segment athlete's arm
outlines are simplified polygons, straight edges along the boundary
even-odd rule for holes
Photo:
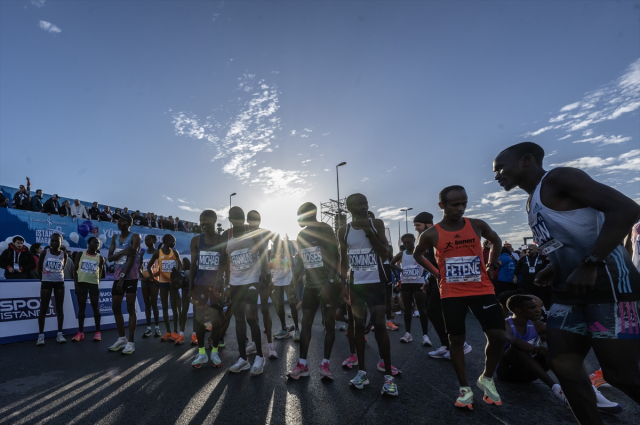
[[[130,250],[133,251],[133,255],[127,255],[127,260],[123,272],[127,277],[132,267],[136,257],[140,249],[141,239],[139,234],[134,234],[131,239],[131,245]]]
[[[159,249],[157,250],[156,250],[149,261],[148,265],[147,266],[147,270],[150,275],[153,275],[152,269],[152,265],[155,264],[159,257],[160,249]]]
[[[105,258],[101,256],[100,258],[100,262],[99,266],[101,270],[101,277],[99,278],[104,279],[105,277],[105,266],[106,262]]]
[[[81,260],[80,262],[80,258],[77,257],[77,262],[78,263],[74,264],[73,270],[73,274],[74,286],[77,290],[78,278],[78,270],[80,266]]]
[[[178,250],[173,249],[174,254],[176,258],[178,272],[182,271],[182,263],[180,255],[177,251]]]
[[[225,278],[229,274],[227,250],[227,242],[229,238],[227,228],[222,234],[220,238],[221,242],[220,257],[220,261],[217,274],[215,286],[215,291],[220,295],[222,294],[223,282]],[[225,271],[225,273],[221,273],[220,271]]]
[[[487,223],[482,220],[476,219],[469,219],[474,229],[478,234],[478,229],[481,237],[486,239],[490,241],[492,245],[490,251],[489,258],[489,262],[493,265],[498,264],[498,259],[500,256],[502,244],[501,238],[499,236]],[[491,267],[492,270],[498,267]]]
[[[325,247],[327,255],[327,269],[329,278],[332,279],[334,278],[338,271],[338,264],[340,255],[335,234],[330,226],[324,223],[325,232],[323,232],[323,236],[322,240],[325,242]]]
[[[299,281],[302,277],[304,272],[304,267],[303,260],[301,257],[301,253],[299,250],[299,254],[298,259],[295,264],[293,270],[293,275],[291,285],[297,285]],[[298,247],[302,246],[300,242],[300,235],[298,235],[297,242]]]
[[[119,238],[119,234],[114,234],[111,239],[111,241],[108,253],[108,258],[107,256],[108,261],[113,262],[117,260],[121,255],[120,255],[122,251],[116,255],[114,255],[115,249],[115,242],[116,238]]]
[[[379,219],[373,219],[373,225],[376,231],[375,234],[371,231],[370,226],[363,226],[365,233],[369,239],[375,252],[380,258],[382,262],[386,261],[389,257],[388,244],[385,234],[384,222]]]
[[[440,274],[436,266],[431,263],[428,259],[424,257],[424,253],[431,247],[435,247],[437,244],[437,239],[438,235],[436,227],[431,227],[431,228],[422,233],[419,238],[418,243],[414,249],[413,256],[416,262],[426,270],[427,270],[438,279],[440,278]]]
[[[46,255],[46,251],[50,248],[46,248],[42,250],[38,264],[37,270],[40,277],[42,278],[43,270],[44,259]],[[12,267],[13,267],[13,261],[9,262],[11,268]]]
[[[395,265],[397,263],[402,259],[403,251],[401,251],[397,254],[396,254],[390,262],[391,265]]]
[[[142,275],[143,269],[143,258],[144,254],[141,249],[141,252],[139,254],[139,270],[140,275]]]
[[[191,257],[191,266],[192,270],[189,274],[189,288],[190,294],[193,294],[194,285],[196,272],[199,266],[199,242],[200,236],[194,236],[191,241],[190,245]]]
[[[515,337],[513,334],[510,326],[505,326],[505,335],[509,343],[514,347],[529,353],[536,353],[537,351],[535,346],[521,339]]]
[[[346,229],[346,225],[344,225],[338,229],[338,238],[340,257],[340,274],[342,282],[342,292],[343,298],[346,304],[351,305],[350,298],[348,290],[349,276],[349,264],[348,247],[345,238]]]
[[[629,255],[629,256],[633,256],[633,248],[632,239],[633,227],[632,230],[630,230],[624,242],[625,249],[626,249]]]

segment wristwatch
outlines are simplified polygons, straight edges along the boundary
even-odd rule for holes
[[[606,265],[606,261],[599,261],[597,256],[593,255],[589,255],[583,259],[583,264],[584,264],[588,266],[602,266]]]
[[[119,278],[124,278],[125,276],[125,274],[121,272],[119,276]]]

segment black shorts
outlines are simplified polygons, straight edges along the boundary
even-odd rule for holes
[[[214,308],[222,309],[222,299],[216,296],[214,290],[214,286],[210,285],[196,285],[193,290],[192,297],[194,306],[201,307],[208,305]]]
[[[423,284],[415,283],[411,283],[409,284],[401,284],[401,292],[411,292],[409,293],[417,292],[422,290]]]
[[[41,281],[41,289],[49,290],[60,289],[64,289],[64,281],[60,282]]]
[[[367,306],[372,313],[373,311],[373,307],[382,306],[386,306],[386,284],[382,282],[377,283],[357,284],[350,284],[350,290],[351,306]]]
[[[90,283],[84,282],[78,282],[77,287],[80,290],[84,290],[88,291],[89,295],[92,296],[99,296],[99,284]]]
[[[483,331],[494,329],[501,330],[505,330],[505,323],[502,308],[495,294],[480,295],[461,297],[450,297],[441,299],[442,310],[447,334],[457,336],[466,334],[465,321],[468,309],[470,310],[481,324]]]
[[[130,280],[124,280],[123,282],[122,291],[118,291],[117,288],[118,280],[114,281],[112,289],[112,296],[116,295],[121,296],[126,293],[130,294],[134,294],[137,292],[137,288],[138,280],[136,279],[132,279]]]
[[[323,309],[330,308],[335,308],[339,305],[341,298],[341,286],[338,284],[332,284],[329,296],[330,299],[324,299],[322,296],[322,288],[313,288],[305,287],[304,289],[302,301],[302,310],[308,310],[317,311],[318,307],[321,305]]]
[[[237,285],[230,285],[229,295],[231,299],[232,304],[244,303],[252,305],[257,305],[259,293],[258,289],[258,282],[253,284]]]
[[[530,369],[526,367],[521,363],[512,363],[505,357],[503,357],[496,370],[498,378],[506,382],[525,383],[529,383],[538,379],[535,373]],[[539,363],[545,371],[548,371],[547,361],[547,357],[539,354],[534,357],[535,361]]]

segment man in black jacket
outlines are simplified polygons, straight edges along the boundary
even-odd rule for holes
[[[59,203],[59,199],[57,194],[53,194],[52,197],[47,200],[44,204],[43,208],[43,212],[47,213],[49,215],[54,214],[56,215],[61,214],[61,208]]]
[[[63,216],[71,216],[71,211],[69,203],[69,200],[65,200],[62,205],[60,209],[60,215]]]
[[[98,202],[93,202],[92,207],[88,210],[91,219],[94,220],[98,220],[100,213],[101,213],[98,207]]]
[[[42,195],[43,193],[41,189],[37,189],[39,190],[36,190],[36,195],[31,198],[31,211],[36,212],[44,212],[43,209]]]
[[[19,185],[19,191],[14,194],[13,200],[15,204],[15,209],[25,210],[29,210],[31,205],[30,186],[30,181],[27,176],[27,188],[23,185]]]

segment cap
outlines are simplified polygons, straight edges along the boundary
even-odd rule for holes
[[[127,214],[117,213],[116,213],[112,215],[114,218],[119,219],[121,218],[127,221],[131,224],[133,224],[133,220],[131,216]]]
[[[433,216],[431,213],[427,212],[421,212],[414,217],[413,221],[414,223],[433,224]]]
[[[59,198],[59,197],[57,194],[53,194],[52,197],[54,197]]]

